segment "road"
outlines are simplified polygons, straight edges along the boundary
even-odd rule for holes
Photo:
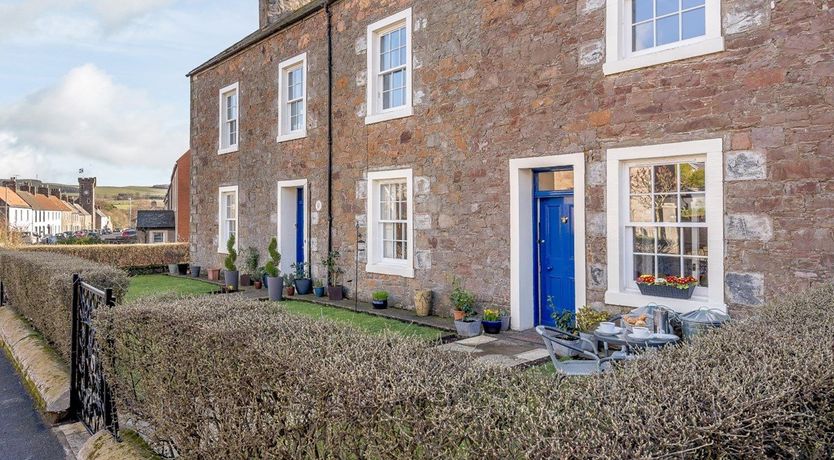
[[[18,376],[4,352],[0,349],[0,460],[62,460],[66,459],[65,451],[52,431],[45,424],[36,409],[32,400],[21,383]]]

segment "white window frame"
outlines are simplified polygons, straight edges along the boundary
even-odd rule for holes
[[[723,140],[713,139],[664,144],[608,149],[606,155],[607,163],[607,234],[608,285],[604,300],[608,304],[633,307],[640,307],[652,302],[667,306],[679,312],[686,312],[706,306],[727,311],[724,299],[724,251]],[[626,245],[625,224],[628,220],[628,166],[638,161],[642,164],[655,162],[662,163],[700,158],[705,164],[705,195],[706,223],[708,230],[708,250],[709,284],[705,294],[695,295],[689,300],[665,298],[642,295],[630,279],[629,264],[625,262],[630,253]]]
[[[225,186],[219,188],[218,199],[218,254],[227,254],[226,244],[227,240],[223,238],[224,233],[223,228],[225,219],[224,218],[224,208],[223,195],[229,193],[234,193],[235,199],[235,237],[235,249],[239,248],[239,201],[238,186]]]
[[[167,243],[167,232],[165,231],[155,231],[151,230],[153,231],[149,231],[149,235],[150,239],[149,243],[154,244],[162,244]],[[162,236],[162,241],[158,243],[154,241],[154,239],[155,235],[159,235],[160,233]]]
[[[606,76],[631,70],[723,51],[725,47],[721,27],[721,0],[705,0],[705,34],[706,35],[634,52],[632,50],[631,19],[631,5],[633,0],[606,0],[606,61],[603,65],[603,71]]]
[[[241,117],[242,113],[241,106],[241,101],[239,87],[239,81],[219,90],[219,120],[218,153],[219,155],[236,152],[238,152],[241,135]],[[225,145],[224,132],[225,123],[232,120],[225,120],[225,113],[226,98],[229,93],[234,93],[237,98],[237,118],[235,119],[237,127],[236,144]]]
[[[367,69],[366,106],[367,114],[365,120],[366,125],[377,123],[384,121],[407,117],[413,115],[412,96],[413,67],[412,48],[412,8],[403,11],[369,25],[367,29]],[[380,40],[383,35],[393,30],[404,26],[406,31],[406,57],[405,70],[406,74],[405,85],[405,105],[385,110],[382,109],[382,85],[379,67]]]
[[[367,238],[366,251],[367,257],[366,272],[371,273],[395,275],[407,278],[414,278],[415,274],[414,267],[414,198],[414,186],[412,169],[399,169],[401,170],[374,171],[367,174],[368,185],[367,200]],[[380,211],[379,198],[379,186],[387,181],[404,179],[407,185],[407,227],[406,234],[408,239],[405,260],[389,259],[383,258],[382,237],[378,233]]]
[[[308,78],[307,63],[307,52],[286,60],[279,64],[279,96],[280,100],[278,112],[279,128],[279,134],[277,138],[277,142],[283,142],[307,137],[307,82]],[[294,131],[290,130],[291,123],[290,119],[291,113],[290,104],[288,100],[288,90],[287,85],[289,72],[298,68],[299,66],[302,70],[302,89],[303,119],[302,128]]]

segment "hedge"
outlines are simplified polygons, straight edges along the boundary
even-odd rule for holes
[[[109,266],[62,254],[0,250],[0,277],[11,306],[30,321],[35,328],[40,332],[62,357],[69,361],[71,355],[72,275],[78,273],[89,283],[102,289],[113,288],[117,302],[121,301],[128,287],[127,273]]]
[[[436,350],[421,342],[393,335],[369,336],[347,325],[291,315],[277,305],[223,296],[151,300],[111,310],[98,319],[115,340],[104,352],[117,363],[107,369],[119,409],[138,415],[154,428],[153,442],[172,447],[184,458],[646,458],[650,457],[725,458],[800,457],[829,459],[834,450],[834,293],[830,287],[762,309],[760,315],[740,321],[681,346],[668,348],[616,367],[615,371],[598,377],[563,379],[538,372],[489,368],[459,354]]]
[[[58,253],[77,257],[119,268],[125,268],[159,266],[178,263],[185,263],[189,261],[189,245],[185,243],[172,243],[170,244],[108,244],[86,245],[39,245],[27,246],[21,249],[27,251]]]

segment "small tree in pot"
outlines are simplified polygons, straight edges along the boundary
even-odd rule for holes
[[[309,295],[312,291],[312,280],[310,274],[310,265],[306,262],[300,262],[291,265],[294,273],[294,283],[296,291],[300,295]]]
[[[277,301],[282,299],[283,283],[283,279],[281,278],[279,268],[281,259],[281,255],[277,250],[277,242],[276,238],[272,238],[268,248],[268,252],[270,259],[265,265],[264,270],[266,274],[267,286],[269,294],[269,299],[273,301]]]
[[[326,269],[328,273],[328,298],[331,300],[343,300],[344,287],[339,282],[340,277],[343,273],[343,271],[338,265],[338,261],[340,257],[340,253],[337,251],[331,251],[326,258],[322,259],[322,264]]]
[[[241,251],[240,255],[244,261],[244,266],[241,275],[241,284],[245,286],[252,286],[255,280],[259,279],[258,273],[259,269],[260,255],[257,249],[253,247],[249,247]]]
[[[225,279],[225,284],[228,289],[234,291],[238,290],[239,284],[239,272],[236,265],[237,255],[235,248],[235,235],[231,234],[227,242],[227,255],[225,259],[224,264],[226,270],[224,275]]]

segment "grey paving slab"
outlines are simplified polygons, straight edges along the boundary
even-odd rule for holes
[[[525,363],[527,362],[510,356],[491,354],[480,356],[475,360],[484,364],[499,366],[504,367],[514,367]]]
[[[26,391],[6,354],[0,350],[0,460],[64,460],[66,456],[65,452],[54,433],[46,426],[29,395]]]
[[[464,345],[473,346],[477,346],[497,341],[497,338],[484,335],[479,335],[481,336],[471,337],[466,339],[458,340],[457,343]]]
[[[536,349],[515,355],[516,358],[527,361],[534,361],[549,357],[548,351],[544,348],[539,348],[541,349]]]

